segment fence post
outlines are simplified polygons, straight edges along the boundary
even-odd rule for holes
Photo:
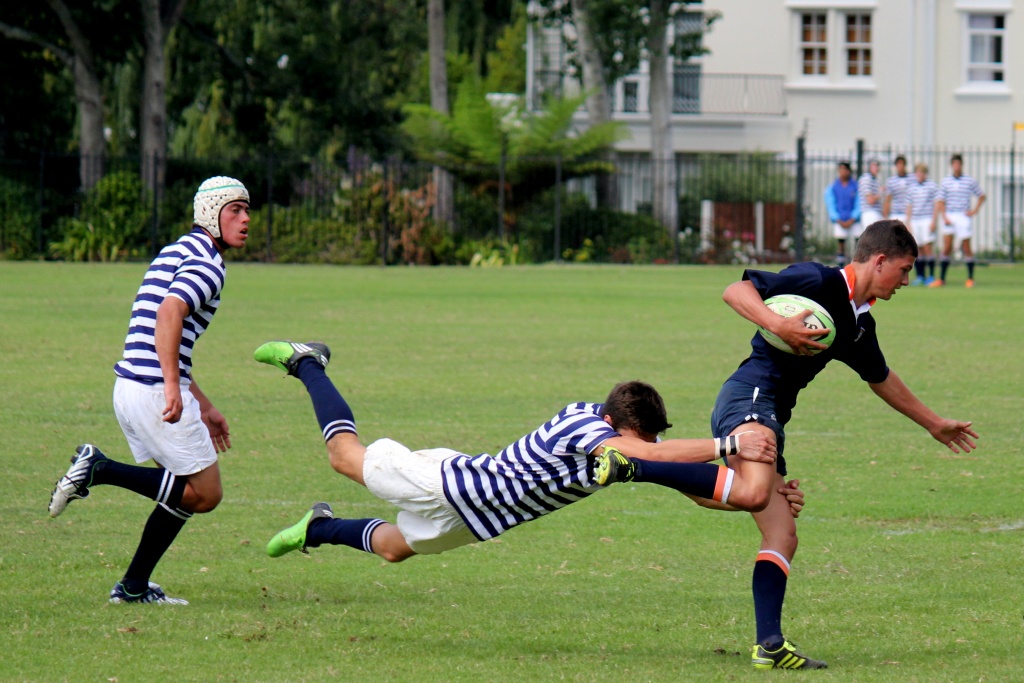
[[[503,243],[505,240],[504,214],[505,212],[505,180],[507,149],[507,144],[504,133],[502,133],[501,150],[499,165],[498,226],[498,234],[499,238]]]
[[[853,180],[859,179],[863,172],[863,167],[865,144],[863,139],[859,138],[856,141],[856,166],[855,164],[856,174]]]
[[[561,261],[561,204],[562,182],[562,156],[560,151],[556,157],[555,182],[555,204],[554,227],[554,260],[556,263]]]
[[[383,211],[381,228],[380,253],[382,266],[387,266],[387,243],[389,231],[390,198],[389,187],[389,177],[390,157],[385,157],[383,167],[383,181],[382,185],[383,199]]]
[[[265,262],[270,263],[273,259],[272,243],[273,225],[273,154],[269,152],[267,160],[266,193],[267,209],[267,222],[266,247]]]
[[[805,136],[797,138],[796,175],[796,212],[794,224],[795,262],[802,262],[804,258],[804,206],[806,186],[806,176],[805,167],[806,163]]]
[[[1009,242],[1010,252],[1009,256],[1011,264],[1015,262],[1015,241],[1014,237],[1016,217],[1015,214],[1015,199],[1017,190],[1015,176],[1015,134],[1014,139],[1010,149],[1010,169],[1009,173],[1010,185],[1009,208],[1010,217],[1009,224]]]
[[[45,259],[46,253],[45,253],[43,217],[44,213],[45,175],[45,152],[41,150],[39,160],[39,177],[38,200],[39,217],[37,229],[38,230],[37,237],[39,254]]]
[[[158,235],[159,223],[158,208],[159,206],[157,186],[158,176],[158,152],[154,151],[153,155],[152,172],[153,203],[151,229],[152,255],[155,258],[161,248],[158,242]]]

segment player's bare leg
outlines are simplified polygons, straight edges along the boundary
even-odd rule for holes
[[[352,433],[338,433],[326,443],[331,466],[335,471],[364,486],[363,470],[366,448],[360,441],[357,435]]]
[[[218,463],[214,463],[199,472],[187,476],[187,483],[181,499],[181,508],[192,513],[204,513],[209,512],[216,508],[222,499],[223,493]]]
[[[965,284],[966,288],[972,288],[974,285],[974,257],[970,238],[966,238],[961,241],[961,246],[963,253],[965,263],[967,267],[968,275]]]
[[[740,484],[740,489],[734,493],[730,494],[730,502],[747,510],[757,510],[762,509],[769,504],[773,493],[776,488],[776,465],[772,464],[749,461],[735,456],[728,458],[728,466],[736,472],[733,486],[736,487],[736,479]],[[774,431],[767,426],[751,421],[732,430],[731,435],[735,435],[747,431],[754,431],[774,437]]]

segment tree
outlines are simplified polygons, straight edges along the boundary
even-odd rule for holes
[[[158,198],[162,197],[165,178],[167,147],[166,65],[165,54],[165,45],[170,32],[179,22],[187,0],[140,0],[143,20],[144,51],[140,123],[141,133],[141,171],[143,183]]]
[[[554,185],[556,158],[562,157],[565,177],[573,177],[608,170],[607,164],[593,160],[620,139],[624,133],[619,123],[613,122],[590,126],[584,131],[575,131],[573,117],[584,101],[584,96],[550,101],[540,112],[524,112],[518,102],[508,106],[493,106],[479,81],[467,80],[460,84],[451,115],[446,116],[425,105],[412,103],[404,108],[408,117],[402,127],[413,141],[414,151],[418,158],[444,167],[461,180],[482,189],[496,189],[495,179],[504,154],[507,160],[506,179],[514,205],[521,205],[537,194]]]
[[[448,86],[445,44],[445,25],[444,0],[428,0],[428,44],[430,71],[430,93],[431,107],[443,116],[450,113],[448,97]],[[441,166],[434,166],[433,175],[436,197],[433,209],[435,221],[454,228],[454,201],[452,176]]]
[[[598,126],[604,125],[611,121],[611,103],[609,83],[606,77],[605,57],[600,50],[594,36],[600,29],[593,20],[588,8],[588,0],[571,0],[572,15],[577,37],[577,47],[582,67],[582,83],[587,94],[587,110],[591,124]],[[617,191],[614,174],[606,173],[598,176],[597,196],[599,205],[603,207],[617,207]],[[615,155],[613,150],[609,150],[604,154],[607,161],[614,167]]]
[[[47,0],[47,4],[59,20],[60,24],[71,46],[68,50],[43,35],[15,26],[0,22],[0,32],[9,38],[33,43],[48,50],[64,63],[72,73],[79,121],[79,136],[78,143],[80,159],[79,177],[82,188],[87,191],[93,187],[102,176],[105,153],[103,92],[93,45],[80,23],[62,0]]]
[[[686,8],[698,0],[572,0],[572,14],[567,16],[561,0],[544,0],[543,4],[549,11],[551,19],[572,20],[577,32],[577,43],[567,45],[578,53],[582,68],[584,87],[590,89],[598,80],[592,65],[588,76],[588,61],[601,65],[605,80],[600,86],[607,94],[610,84],[639,68],[640,61],[646,56],[650,67],[649,110],[651,117],[653,184],[653,209],[655,217],[673,234],[678,228],[678,194],[676,188],[676,171],[671,129],[672,101],[672,66],[703,53],[702,36],[720,16],[715,12],[689,13]],[[588,113],[599,109],[599,103],[592,107],[588,102]],[[586,30],[588,26],[601,28],[599,32]],[[671,26],[673,39],[670,44],[668,38]],[[577,5],[584,10],[581,15],[577,10]]]

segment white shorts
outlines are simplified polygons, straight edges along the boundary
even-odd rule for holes
[[[441,462],[460,453],[453,450],[441,448],[412,451],[396,441],[386,438],[375,441],[367,447],[364,460],[363,475],[365,485],[372,494],[401,508],[397,518],[397,527],[412,550],[419,554],[435,554],[478,541],[444,495]]]
[[[149,385],[118,376],[114,384],[113,401],[115,413],[137,463],[142,463],[152,459],[177,477],[197,473],[217,462],[217,454],[208,430],[201,419],[199,403],[185,384],[180,387],[183,406],[181,419],[173,424],[162,421],[162,414],[166,404],[162,383]]]
[[[862,222],[855,222],[848,228],[844,228],[838,223],[833,223],[833,235],[835,239],[847,239],[851,237],[858,238],[863,232]]]
[[[861,212],[860,224],[865,228],[882,219],[882,215],[880,211],[868,209]]]
[[[941,221],[941,231],[943,235],[955,235],[955,238],[958,242],[966,239],[970,239],[972,235],[973,222],[972,217],[968,216],[964,213],[955,213],[947,212],[946,215],[951,221],[951,225],[946,225],[944,221]]]
[[[933,244],[936,239],[936,233],[932,230],[933,220],[931,216],[924,218],[916,218],[912,219],[912,232],[917,244],[921,246]]]

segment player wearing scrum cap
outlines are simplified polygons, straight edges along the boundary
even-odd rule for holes
[[[88,497],[91,487],[103,484],[119,486],[154,500],[157,504],[146,523],[138,548],[122,579],[111,589],[110,602],[188,604],[185,600],[167,597],[158,585],[149,581],[153,570],[192,513],[213,511],[223,496],[216,454],[230,448],[228,423],[196,384],[192,372],[192,349],[215,315],[225,280],[225,263],[221,255],[228,248],[243,248],[248,237],[249,195],[241,181],[226,177],[211,177],[200,185],[194,199],[194,224],[192,230],[161,250],[148,269],[134,302],[122,359],[114,365],[115,381],[113,400],[116,415],[138,466],[109,459],[93,444],[79,446],[65,475],[59,479],[50,498],[49,513],[52,518],[61,514],[71,500]],[[140,466],[151,458],[158,467]]]

